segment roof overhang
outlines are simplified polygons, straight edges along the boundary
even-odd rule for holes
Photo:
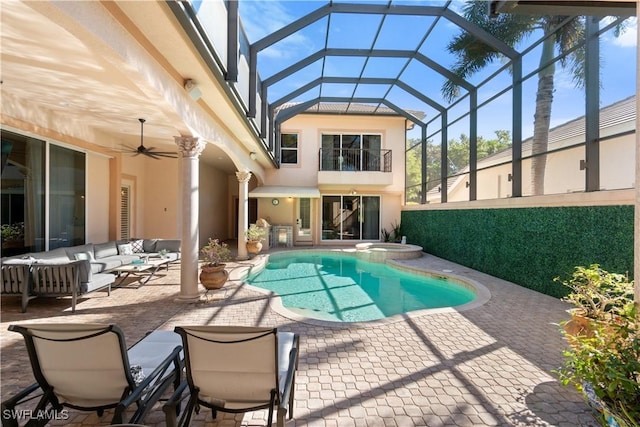
[[[540,15],[577,15],[600,16],[634,16],[636,13],[636,0],[602,0],[596,1],[566,0],[495,0],[490,2],[490,14],[495,15],[501,13]]]
[[[279,186],[262,186],[254,189],[249,192],[249,197],[262,198],[295,197],[300,198],[320,198],[320,192],[318,188],[314,187]]]

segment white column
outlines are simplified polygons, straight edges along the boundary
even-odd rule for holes
[[[251,171],[239,171],[235,173],[239,183],[238,217],[238,228],[237,257],[238,260],[244,260],[248,259],[248,253],[246,247],[245,232],[248,228],[248,183],[251,177]]]
[[[181,275],[179,300],[188,301],[196,301],[200,298],[198,287],[198,274],[199,236],[198,230],[199,220],[199,157],[205,147],[206,143],[201,141],[196,137],[175,137],[175,141],[178,146],[182,161],[181,176],[182,215],[181,240]]]

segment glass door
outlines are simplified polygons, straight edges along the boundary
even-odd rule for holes
[[[295,238],[295,244],[312,244],[311,225],[311,198],[300,198],[298,201],[298,207],[296,223]]]

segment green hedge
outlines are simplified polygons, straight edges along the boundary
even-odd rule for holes
[[[604,269],[612,272],[633,274],[634,206],[589,206],[581,207],[526,208],[402,211],[401,227],[409,242],[422,246],[425,252],[559,298],[566,293],[566,288],[553,281],[554,277],[569,278],[575,266],[597,263]]]

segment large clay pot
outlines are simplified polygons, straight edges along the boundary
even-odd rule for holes
[[[261,251],[263,246],[261,241],[247,241],[246,243],[247,251],[248,253],[253,254],[257,254]]]
[[[618,323],[619,325],[620,320],[616,318],[612,318],[607,321],[598,320],[586,317],[582,311],[573,309],[569,311],[572,320],[567,321],[563,326],[566,335],[565,335],[570,345],[573,345],[578,336],[585,336],[588,338],[594,337],[594,329],[601,325],[603,333],[608,333],[615,334],[615,328],[612,324]]]
[[[228,278],[229,274],[225,269],[226,264],[221,264],[217,266],[203,266],[199,278],[201,284],[208,290],[219,289],[224,286]]]

